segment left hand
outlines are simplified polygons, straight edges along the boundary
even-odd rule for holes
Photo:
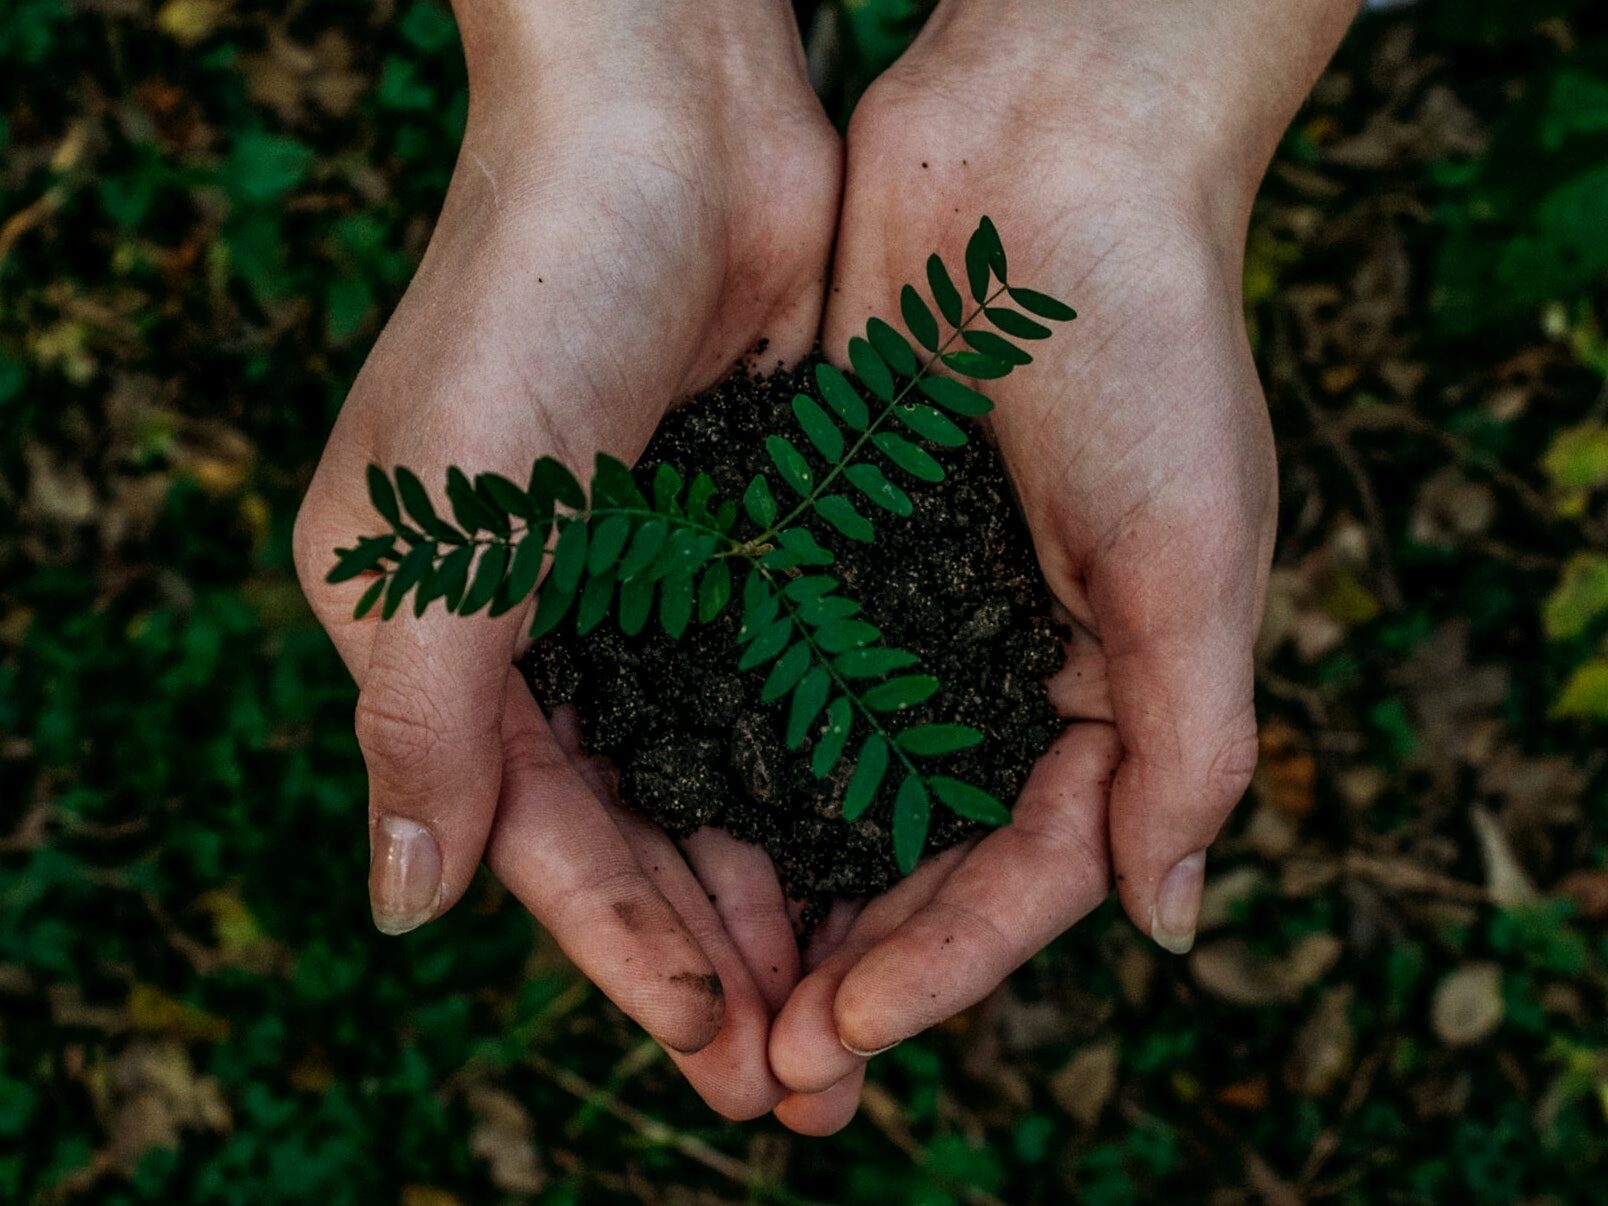
[[[1121,4],[1068,6],[1016,4],[981,12],[957,0],[942,5],[914,46],[866,95],[850,126],[847,185],[824,345],[839,354],[870,314],[897,314],[900,285],[922,281],[925,256],[936,247],[959,274],[965,240],[984,212],[1000,227],[1014,280],[1068,300],[1083,317],[1029,348],[1035,363],[983,387],[999,404],[990,418],[1052,591],[1076,623],[1067,667],[1050,687],[1070,726],[1032,772],[1009,825],[935,859],[861,912],[837,950],[800,982],[771,1030],[772,1070],[793,1093],[777,1113],[794,1130],[826,1134],[853,1116],[866,1058],[970,1006],[1108,895],[1111,871],[1128,916],[1165,949],[1181,953],[1193,942],[1207,848],[1248,783],[1257,755],[1252,654],[1273,547],[1277,479],[1271,430],[1243,322],[1240,287],[1244,234],[1255,189],[1288,111],[1251,137],[1198,95],[1223,31],[1158,29],[1139,47]],[[1091,11],[1111,8],[1109,41]]]

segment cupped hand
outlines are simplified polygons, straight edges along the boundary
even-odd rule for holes
[[[790,8],[779,1],[681,0],[647,9],[624,0],[568,4],[477,3],[458,6],[472,88],[466,134],[440,219],[418,273],[373,350],[339,416],[296,523],[296,563],[307,594],[360,688],[355,725],[370,776],[371,898],[378,928],[399,934],[440,915],[461,897],[482,857],[591,979],[668,1048],[713,1107],[733,1117],[763,1114],[782,1096],[764,1055],[770,1017],[798,976],[798,959],[777,878],[765,855],[715,834],[678,844],[614,807],[594,772],[546,722],[510,663],[524,643],[529,607],[497,619],[401,614],[388,621],[350,618],[363,581],[326,585],[334,550],[377,524],[365,491],[365,465],[410,466],[436,492],[449,465],[524,479],[534,458],[552,454],[586,477],[597,449],[634,460],[668,406],[717,379],[765,337],[770,359],[797,359],[815,342],[838,198],[840,146],[808,87]]]
[[[819,1133],[844,1124],[855,1106],[835,1085],[858,1085],[866,1058],[983,999],[1013,970],[1097,905],[1114,885],[1130,918],[1166,950],[1184,952],[1193,940],[1207,848],[1247,784],[1256,758],[1252,652],[1271,556],[1277,503],[1272,436],[1241,313],[1241,257],[1251,197],[1288,111],[1254,128],[1243,111],[1258,93],[1215,95],[1208,85],[1223,30],[1138,28],[1145,18],[1122,5],[971,4],[945,2],[914,46],[865,96],[848,130],[848,175],[824,345],[838,355],[870,314],[897,315],[900,284],[922,281],[925,257],[936,248],[955,267],[981,214],[993,217],[1008,252],[1010,278],[1072,302],[1082,317],[1027,349],[1036,359],[1004,380],[979,383],[997,402],[991,426],[1017,489],[1047,583],[1074,623],[1067,667],[1050,686],[1069,727],[1031,774],[1009,825],[935,859],[859,914],[835,952],[802,980],[772,1028],[771,1067],[794,1096],[778,1112],[794,1128]],[[1213,12],[1251,13],[1255,4],[1234,0]],[[1319,66],[1333,44],[1306,56]]]

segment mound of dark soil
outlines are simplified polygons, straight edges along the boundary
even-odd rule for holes
[[[617,766],[623,801],[677,836],[713,824],[767,849],[788,891],[815,915],[829,900],[878,894],[898,878],[888,826],[896,775],[889,773],[876,803],[853,825],[841,820],[841,799],[864,726],[858,726],[835,773],[821,781],[810,774],[808,751],[789,752],[783,741],[786,702],[760,702],[764,672],[737,670],[738,600],[719,617],[672,642],[655,623],[632,639],[605,624],[581,638],[568,626],[537,643],[520,665],[543,708],[574,704],[586,748]],[[898,727],[932,720],[974,725],[987,735],[981,746],[921,765],[981,786],[1006,803],[1014,802],[1032,765],[1062,728],[1042,684],[1064,658],[1047,591],[999,458],[981,432],[961,449],[927,448],[948,471],[941,484],[908,483],[915,513],[903,519],[860,503],[877,527],[873,545],[854,543],[817,521],[814,534],[838,559],[830,571],[892,644],[913,651],[944,688],[927,702],[894,718]],[[717,498],[739,498],[754,472],[770,469],[763,438],[796,430],[789,401],[810,379],[811,364],[761,377],[739,373],[667,417],[636,470],[645,490],[659,462],[669,461],[687,477],[706,470],[718,484]],[[978,828],[934,802],[929,852],[951,845]]]

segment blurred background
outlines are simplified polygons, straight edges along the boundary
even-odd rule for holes
[[[341,398],[428,238],[465,116],[464,74],[453,21],[439,0],[4,0],[0,34],[0,1201],[52,1203],[997,1203],[1596,1203],[1608,1178],[1608,390],[1608,12],[1586,0],[1402,4],[1364,16],[1286,139],[1255,214],[1244,296],[1283,454],[1283,526],[1261,651],[1262,763],[1253,789],[1215,852],[1201,942],[1186,960],[1162,956],[1108,906],[1035,960],[990,1001],[874,1063],[862,1117],[832,1141],[797,1140],[773,1124],[723,1126],[488,877],[449,917],[400,942],[367,924],[363,768],[350,730],[354,690],[302,601],[289,565],[292,515]],[[920,23],[908,0],[846,0],[811,14],[813,64],[837,117]]]

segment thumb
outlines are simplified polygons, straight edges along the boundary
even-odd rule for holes
[[[1112,783],[1109,826],[1112,859],[1118,892],[1131,919],[1163,948],[1181,955],[1193,944],[1201,900],[1207,849],[1250,782],[1257,754],[1252,651],[1260,597],[1256,573],[1246,570],[1251,589],[1237,583],[1214,592],[1202,574],[1178,571],[1168,574],[1142,573],[1116,598],[1092,581],[1090,596],[1105,647],[1113,713],[1123,753]]]
[[[361,676],[354,728],[368,770],[371,849],[369,891],[375,925],[386,934],[406,933],[454,905],[470,884],[489,836],[502,782],[503,751],[501,738],[504,686],[521,628],[517,621],[459,617],[437,609],[420,618],[396,618],[381,624],[372,641],[367,666]]]
[[[334,549],[374,522],[357,499],[345,499],[316,479],[296,523],[296,559],[305,592],[359,687],[354,726],[369,775],[370,897],[375,926],[387,935],[408,932],[450,908],[470,885],[488,838],[502,782],[501,726],[506,674],[521,641],[527,606],[497,618],[456,616],[436,606],[417,618],[407,606],[385,621],[376,608],[360,621],[352,619],[354,606],[373,578],[365,577],[330,586],[324,576],[334,563]],[[362,480],[360,469],[336,481]]]

